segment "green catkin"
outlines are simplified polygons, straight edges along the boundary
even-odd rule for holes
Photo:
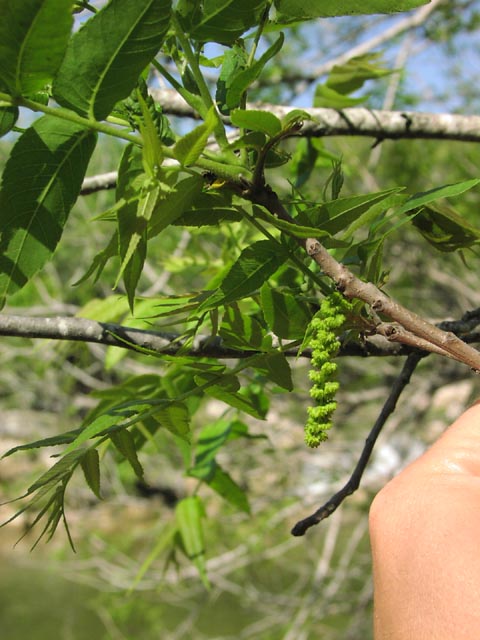
[[[305,427],[305,441],[308,446],[314,448],[327,438],[327,433],[332,425],[331,418],[337,406],[335,399],[336,394],[339,388],[339,383],[334,379],[337,371],[337,365],[333,360],[339,346],[337,336],[346,319],[345,315],[351,308],[351,304],[339,292],[334,292],[322,301],[319,312],[311,321],[312,338],[310,344],[312,351],[312,356],[311,360],[312,368],[309,372],[309,377],[312,383],[310,394],[317,404],[307,408],[308,417]]]

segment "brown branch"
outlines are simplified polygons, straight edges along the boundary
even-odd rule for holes
[[[356,298],[366,302],[371,308],[375,315],[384,315],[403,327],[411,336],[403,331],[392,332],[393,339],[412,345],[417,337],[422,340],[417,344],[423,349],[439,353],[439,349],[451,357],[469,366],[476,372],[480,372],[480,352],[467,344],[450,331],[446,331],[430,323],[417,314],[404,307],[384,293],[372,283],[361,281],[343,264],[336,260],[316,238],[309,238],[304,240],[297,238],[297,242],[335,284],[338,289],[349,299]],[[242,191],[243,197],[266,208],[270,213],[295,225],[295,220],[290,216],[274,191],[267,186],[262,189],[255,189],[252,185]]]
[[[381,291],[374,284],[367,282],[363,282],[342,264],[336,261],[316,239],[309,238],[305,242],[305,250],[328,276],[333,280],[340,291],[348,298],[357,298],[363,300],[378,314],[383,314],[398,323],[409,332],[446,352],[452,357],[469,366],[476,371],[480,371],[480,352],[466,344],[451,332],[446,332],[425,320],[420,316],[399,304]],[[396,336],[401,340],[401,336]]]
[[[388,417],[394,412],[398,400],[401,394],[410,381],[411,376],[424,354],[412,353],[408,357],[399,375],[395,381],[378,417],[367,438],[359,459],[347,483],[323,505],[311,515],[295,524],[291,532],[295,536],[303,536],[309,528],[317,524],[331,515],[349,495],[353,494],[358,489],[362,477],[378,438]]]

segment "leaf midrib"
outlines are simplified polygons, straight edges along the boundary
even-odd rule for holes
[[[104,66],[103,70],[98,79],[95,89],[92,93],[88,111],[89,118],[95,120],[94,110],[95,102],[97,96],[103,83],[104,79],[112,67],[114,61],[125,44],[129,39],[134,30],[136,29],[139,23],[146,13],[151,9],[152,5],[156,0],[150,0],[143,11],[138,17],[131,29],[127,32],[121,42],[112,55],[106,66]]]
[[[18,265],[19,259],[23,252],[26,240],[30,235],[30,230],[38,214],[39,209],[43,204],[55,180],[66,161],[77,147],[90,133],[87,129],[83,132],[80,131],[80,135],[75,143],[57,166],[55,171],[41,193],[36,206],[33,210],[33,214],[28,225],[25,229],[21,243],[12,261],[13,265],[9,273],[7,282],[3,292],[3,296],[7,295],[12,281],[14,272]]]

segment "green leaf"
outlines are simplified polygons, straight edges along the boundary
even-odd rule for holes
[[[207,466],[214,460],[216,455],[227,441],[248,435],[248,428],[244,423],[238,420],[227,420],[222,418],[205,426],[200,432],[195,449],[195,466],[192,468]]]
[[[325,238],[330,236],[331,233],[320,227],[308,226],[303,225],[298,222],[289,222],[269,213],[266,209],[254,205],[253,209],[256,216],[268,222],[277,228],[294,237],[301,238],[307,238],[312,237],[321,238]],[[300,215],[298,219],[300,220]]]
[[[367,80],[376,79],[392,74],[392,70],[386,68],[381,66],[382,58],[382,54],[378,53],[368,53],[363,55],[351,58],[345,63],[341,65],[335,65],[329,75],[326,83],[328,87],[341,94],[349,94],[361,88]]]
[[[366,96],[355,98],[347,96],[324,84],[321,84],[316,86],[314,97],[313,106],[316,108],[322,108],[343,109],[356,106],[366,101]]]
[[[7,296],[21,289],[52,255],[60,238],[69,213],[79,193],[89,160],[96,143],[95,134],[76,125],[50,116],[44,116],[35,122],[17,141],[7,162],[0,191],[0,208],[2,215],[0,222],[0,307],[4,305]]]
[[[228,502],[240,510],[248,514],[250,513],[250,507],[246,493],[231,477],[231,476],[217,465],[216,463],[214,472],[212,476],[208,481],[208,485]]]
[[[199,195],[201,194],[204,182],[200,175],[194,175],[178,182],[173,191],[167,195],[153,211],[149,225],[148,233],[148,237],[151,238],[157,235],[171,224],[175,224],[185,211],[192,207]]]
[[[138,459],[134,438],[128,429],[123,429],[110,435],[111,440],[117,449],[129,463],[138,478],[142,480],[144,476],[144,470]]]
[[[184,403],[175,401],[166,401],[164,406],[161,406],[155,409],[154,417],[162,426],[186,442],[190,442],[190,417],[188,409]]]
[[[55,446],[69,444],[78,436],[82,429],[75,429],[58,435],[46,438],[29,443],[18,445],[10,449],[5,453],[3,454],[2,458],[7,457],[18,451],[25,451],[38,448]]]
[[[90,439],[96,437],[121,423],[125,418],[124,414],[111,411],[113,412],[100,415],[86,425],[75,439],[65,450],[65,454],[69,454],[69,453],[79,449],[79,447]]]
[[[454,197],[477,186],[480,182],[480,179],[472,179],[469,180],[447,185],[416,194],[409,198],[396,212],[396,214],[406,213],[421,206],[432,203],[436,200],[443,198]]]
[[[238,259],[232,266],[222,282],[218,290],[198,307],[200,312],[220,305],[224,305],[248,296],[257,291],[263,284],[288,258],[287,254],[282,252],[282,248],[277,242],[270,240],[261,240],[244,249]]]
[[[218,79],[215,97],[215,101],[218,106],[221,113],[228,115],[230,112],[226,104],[226,97],[233,81],[238,73],[246,68],[248,63],[248,55],[241,40],[239,43],[234,43],[231,48],[227,49],[223,56],[222,68]]]
[[[422,206],[412,219],[412,223],[420,232],[430,244],[431,244],[438,250],[447,252],[469,247],[480,242],[480,230],[469,223],[451,207],[446,204],[438,203]]]
[[[245,388],[242,392],[236,391],[239,387],[237,378],[229,374],[227,374],[222,377],[216,375],[204,373],[195,376],[196,383],[200,386],[205,385],[205,393],[240,411],[244,412],[258,419],[265,420],[266,411],[257,402],[255,396],[251,394]]]
[[[397,12],[406,11],[428,3],[428,0],[314,0],[274,0],[274,4],[277,10],[276,20],[281,23],[287,23],[313,19],[323,17],[331,17],[349,15],[384,13],[388,14]]]
[[[122,274],[131,312],[133,312],[136,289],[139,279],[142,273],[147,251],[147,227],[154,210],[162,197],[161,186],[157,184],[143,195],[138,202],[128,203],[120,208],[117,214],[118,224],[119,254],[122,261],[115,285],[116,287]]]
[[[140,89],[136,89],[137,99],[141,109],[142,117],[139,127],[143,142],[142,154],[143,156],[143,166],[146,173],[152,178],[156,177],[164,159],[163,154],[162,147],[158,133],[151,114],[147,106],[145,99],[142,97]]]
[[[294,387],[293,386],[292,375],[290,366],[284,354],[279,351],[272,351],[272,352],[258,356],[255,362],[254,366],[256,370],[260,370],[268,379],[282,388],[288,391],[292,391]]]
[[[18,107],[0,107],[0,138],[7,134],[15,125],[19,116],[19,111]]]
[[[92,17],[84,25],[71,39],[62,64],[53,85],[53,94],[58,103],[90,118],[102,120],[110,113],[116,102],[128,96],[136,84],[139,75],[159,50],[164,40],[170,22],[171,0],[113,0]]]
[[[261,290],[261,298],[262,310],[266,321],[271,331],[280,338],[294,340],[302,338],[311,319],[311,312],[308,305],[289,293],[280,292],[265,284]]]
[[[204,150],[210,136],[214,130],[217,122],[213,107],[208,113],[204,123],[197,127],[177,141],[174,147],[174,152],[175,156],[183,166],[188,166],[194,164]]]
[[[226,307],[219,333],[220,336],[227,346],[242,350],[252,350],[257,351],[263,347],[268,348],[271,344],[271,338],[267,336],[267,340],[264,340],[264,329],[256,318],[244,313],[237,305],[230,305]]]
[[[36,480],[28,489],[26,495],[29,495],[41,488],[56,484],[70,475],[76,467],[80,459],[84,456],[85,452],[82,450],[77,450],[66,453],[49,469]]]
[[[277,40],[265,51],[260,58],[249,67],[244,70],[239,71],[231,81],[231,86],[226,93],[226,104],[228,109],[233,109],[239,106],[243,95],[253,82],[258,79],[266,64],[279,52],[283,45],[284,41],[284,37],[281,33]]]
[[[202,4],[202,10],[192,11],[188,15],[185,11],[183,23],[193,39],[202,42],[217,42],[223,44],[229,44],[234,42],[246,31],[258,23],[266,6],[266,0],[244,0],[240,2],[236,0],[204,0]],[[200,4],[194,1],[193,5]],[[189,18],[188,23],[185,18]]]
[[[356,223],[359,217],[370,209],[374,205],[387,200],[392,195],[399,192],[402,188],[394,188],[383,191],[370,194],[337,199],[311,208],[301,212],[298,217],[300,221],[305,217],[316,225],[325,232],[333,235],[348,228],[352,224]]]
[[[247,496],[244,490],[232,479],[230,475],[221,468],[215,460],[211,464],[203,467],[196,467],[188,471],[188,475],[202,480],[208,484],[208,486],[233,506],[246,513],[250,513],[250,507]]]
[[[52,79],[61,63],[68,41],[73,23],[70,0],[0,0],[0,81],[7,86],[12,94],[29,95],[44,88]]]
[[[202,521],[205,516],[205,511],[204,506],[201,500],[198,496],[191,496],[183,499],[176,504],[175,514],[178,529],[186,555],[195,565],[205,586],[209,587],[209,583],[206,571],[205,552],[204,535]]]
[[[243,128],[264,133],[272,137],[279,133],[282,129],[282,123],[274,114],[267,111],[235,109],[231,114],[231,120],[234,125],[240,128]]]
[[[81,460],[81,465],[87,484],[97,498],[101,499],[100,488],[100,477],[99,456],[98,451],[94,448],[87,450]]]

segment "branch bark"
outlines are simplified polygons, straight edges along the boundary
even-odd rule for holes
[[[349,108],[341,110],[326,108],[303,108],[313,120],[306,121],[298,135],[306,137],[351,136],[373,137],[380,140],[389,139],[429,139],[467,141],[476,142],[480,141],[480,116],[466,116],[446,113],[442,114],[423,112],[378,110],[363,108]],[[161,106],[165,113],[180,116],[198,117],[197,113],[172,89],[151,89],[150,93]],[[268,111],[281,118],[298,107],[277,105],[266,103],[249,103],[247,108]]]
[[[104,323],[80,317],[30,317],[4,314],[0,315],[0,336],[33,339],[46,339],[101,344],[130,350],[162,355],[174,355],[185,346],[180,334],[133,328],[114,323]],[[411,345],[389,340],[377,334],[359,342],[340,339],[341,344],[336,357],[352,356],[365,358],[376,357],[406,356],[419,350],[418,342]],[[251,350],[245,351],[229,348],[219,337],[197,336],[188,352],[190,356],[201,357],[230,358],[235,359],[251,357],[257,353]],[[480,342],[480,334],[475,331],[480,322],[480,308],[466,313],[462,319],[440,323],[438,326],[452,332],[461,334],[465,342]],[[299,353],[297,347],[283,351],[287,357],[311,357],[311,349],[306,349]]]
[[[400,325],[401,330],[396,330],[390,326],[390,330],[381,331],[385,337],[450,357],[467,365],[476,372],[480,373],[480,352],[467,344],[450,331],[446,331],[430,323],[417,314],[404,307],[384,293],[372,283],[361,281],[343,264],[336,260],[316,238],[309,238],[304,240],[297,238],[297,242],[335,284],[347,299],[357,298],[368,304],[376,316],[384,315]],[[295,225],[295,221],[288,213],[276,193],[267,186],[259,189],[252,185],[250,189],[244,189],[243,197],[266,208],[270,213]],[[378,326],[382,328],[384,323],[380,322]]]

